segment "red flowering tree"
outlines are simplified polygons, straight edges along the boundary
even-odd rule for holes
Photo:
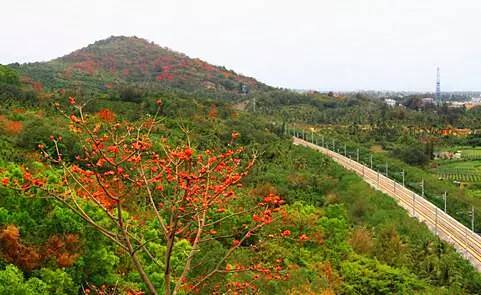
[[[165,294],[175,294],[182,290],[198,290],[209,278],[223,273],[247,271],[269,274],[270,278],[280,278],[280,275],[272,275],[271,270],[258,264],[251,266],[237,266],[231,269],[227,261],[234,251],[240,247],[256,232],[265,225],[272,222],[273,216],[283,203],[280,197],[272,194],[253,202],[251,208],[237,208],[230,206],[236,199],[235,190],[254,164],[256,156],[241,160],[245,151],[241,148],[231,149],[221,152],[206,151],[202,152],[193,149],[187,139],[186,145],[174,147],[168,144],[165,138],[153,139],[157,129],[157,115],[136,124],[121,122],[113,115],[105,116],[106,111],[92,115],[83,112],[83,106],[77,103],[74,98],[70,98],[72,112],[59,110],[70,119],[70,130],[78,135],[83,144],[83,155],[78,155],[72,164],[62,158],[61,137],[51,136],[51,147],[39,146],[47,162],[55,169],[61,168],[63,175],[61,181],[53,182],[26,172],[22,179],[3,179],[3,184],[16,185],[27,193],[44,193],[63,203],[97,230],[127,253],[150,293],[158,293],[137,253],[142,252],[153,260],[163,259],[164,284]],[[238,228],[231,229],[235,239],[209,271],[197,277],[192,276],[193,261],[204,242],[219,238],[213,226],[243,215],[251,221]],[[144,228],[138,218],[157,220],[160,243],[166,246],[165,257],[157,257],[145,247]],[[192,245],[180,272],[173,274],[172,257],[174,242],[185,239]],[[85,201],[99,209],[109,222],[98,222],[83,205]],[[233,132],[231,148],[238,134]],[[245,288],[251,287],[248,283],[239,284]]]

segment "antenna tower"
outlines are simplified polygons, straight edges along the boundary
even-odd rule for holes
[[[437,71],[436,88],[436,92],[435,97],[437,102],[440,103],[441,101],[441,90],[440,73],[440,69],[438,66]]]

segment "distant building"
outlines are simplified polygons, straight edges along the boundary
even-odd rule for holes
[[[435,159],[439,159],[443,160],[454,159],[455,155],[455,153],[453,152],[433,152]]]
[[[449,103],[449,107],[454,108],[461,108],[465,106],[465,102],[464,102],[453,101]]]
[[[470,102],[466,102],[465,104],[465,108],[468,110],[473,108],[476,107],[481,106],[481,97],[472,97]]]
[[[396,106],[397,103],[396,100],[388,98],[383,101],[387,104],[387,105],[392,107]]]
[[[481,106],[481,103],[477,103],[469,102],[464,105],[467,110],[469,110],[476,107]]]
[[[461,108],[463,107],[467,109],[467,110],[471,109],[475,107],[481,106],[481,98],[479,97],[472,97],[470,101],[453,101],[449,103],[449,107],[454,108]]]
[[[471,129],[467,128],[444,128],[437,131],[437,133],[445,136],[450,136],[463,137],[468,136],[468,135],[473,133]]]
[[[424,104],[434,104],[435,102],[434,98],[430,97],[424,97],[426,98],[422,98],[423,105]]]

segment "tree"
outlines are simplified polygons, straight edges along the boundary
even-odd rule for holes
[[[85,114],[82,105],[77,104],[74,98],[70,98],[72,114],[60,110],[70,121],[70,128],[77,136],[82,145],[83,155],[78,155],[72,163],[65,161],[61,147],[62,136],[50,136],[53,152],[43,144],[39,147],[51,168],[62,170],[60,180],[42,175],[32,175],[26,170],[20,178],[7,179],[3,184],[10,183],[28,194],[49,196],[64,204],[127,254],[150,293],[157,294],[158,290],[146,270],[146,265],[154,263],[163,270],[163,287],[166,294],[176,294],[181,290],[197,290],[214,275],[233,272],[248,271],[262,274],[271,273],[268,268],[259,265],[228,268],[227,260],[235,250],[241,247],[263,226],[272,222],[275,212],[279,211],[283,201],[279,196],[271,194],[263,198],[250,200],[247,207],[234,206],[237,199],[236,189],[255,163],[256,155],[242,161],[245,151],[241,148],[233,149],[237,133],[233,134],[229,149],[223,152],[205,151],[194,151],[188,139],[186,144],[174,147],[168,144],[166,139],[155,140],[154,134],[157,130],[158,119],[157,114],[136,124],[117,121],[114,115],[105,120],[104,116]],[[192,262],[205,242],[226,237],[217,237],[216,226],[243,215],[246,222],[236,228],[230,228],[232,241],[213,267],[206,272],[196,276],[192,275]],[[155,223],[160,242],[166,248],[162,264],[157,253],[148,248],[151,228],[143,225],[147,222]],[[173,268],[174,247],[180,243],[189,243],[184,248],[187,254],[182,260],[182,266]],[[107,217],[109,222],[101,222],[96,218],[92,207]]]
[[[424,165],[428,163],[430,159],[428,155],[427,156],[426,151],[423,147],[416,144],[412,144],[414,145],[411,145],[396,149],[393,153],[393,155],[394,155],[408,164],[413,165],[418,165],[420,166]]]
[[[17,73],[13,70],[6,66],[0,65],[0,83],[10,84],[17,85],[19,84],[19,77]]]

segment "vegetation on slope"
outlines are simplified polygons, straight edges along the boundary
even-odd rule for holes
[[[214,66],[199,59],[192,59],[185,55],[159,46],[142,38],[121,36],[104,39],[65,56],[48,62],[14,65],[23,75],[41,83],[48,89],[75,88],[100,92],[134,85],[141,88],[164,88],[179,89],[190,92],[200,92],[221,97],[238,97],[245,94],[269,88],[252,78],[245,77],[223,67]]]
[[[234,244],[239,243],[237,250],[220,266],[223,271],[211,277],[194,291],[204,294],[224,292],[257,292],[263,294],[477,294],[481,288],[481,275],[448,245],[435,237],[428,229],[411,218],[389,197],[373,190],[358,177],[346,171],[320,153],[292,145],[288,138],[283,137],[283,126],[279,122],[291,120],[329,122],[332,109],[341,122],[356,115],[352,110],[361,109],[364,102],[317,95],[301,95],[281,90],[258,92],[260,111],[268,116],[238,111],[229,103],[197,92],[181,91],[144,84],[139,92],[117,92],[99,88],[96,77],[89,85],[83,73],[78,80],[75,75],[62,84],[58,69],[48,69],[41,65],[40,77],[52,77],[52,85],[43,89],[36,89],[30,80],[23,80],[23,84],[9,83],[16,92],[2,100],[0,112],[0,180],[0,292],[31,294],[76,294],[83,292],[117,294],[136,294],[147,291],[147,287],[129,257],[118,245],[101,234],[62,203],[50,198],[41,198],[42,193],[33,191],[28,199],[23,191],[13,189],[14,179],[24,180],[26,173],[42,173],[49,182],[58,179],[58,170],[43,163],[38,146],[52,152],[51,134],[55,140],[60,136],[64,159],[69,166],[82,151],[82,145],[67,119],[57,113],[52,106],[55,102],[65,104],[69,95],[78,93],[77,86],[82,85],[82,94],[76,100],[81,103],[86,102],[85,111],[92,116],[108,121],[113,119],[135,123],[156,112],[158,97],[162,98],[161,123],[152,136],[153,143],[163,138],[175,147],[186,141],[186,129],[195,152],[224,149],[230,145],[233,132],[239,132],[238,145],[244,146],[247,152],[258,151],[258,161],[236,192],[239,206],[249,205],[251,201],[272,194],[281,196],[286,202],[263,229],[242,242],[232,229],[255,221],[253,216],[239,217],[218,225],[209,235],[210,244],[200,248],[191,273],[182,283],[192,282],[198,276],[205,275]],[[141,228],[145,245],[161,257],[169,240],[158,234],[158,222],[144,207],[126,207],[128,222]],[[166,288],[165,265],[145,254],[139,254],[145,270],[158,291]],[[172,267],[174,277],[178,277],[192,246],[191,240],[180,237],[174,240]],[[86,200],[80,206],[102,226],[109,222],[101,211]],[[133,76],[133,82],[122,81],[127,88],[138,89],[137,76]],[[50,92],[48,87],[59,87],[65,90]],[[377,102],[366,101],[372,111]],[[70,63],[76,61],[59,59],[56,63]],[[246,270],[241,265],[258,265]],[[291,117],[292,111],[302,117]],[[258,271],[264,272],[262,276],[255,276]]]

